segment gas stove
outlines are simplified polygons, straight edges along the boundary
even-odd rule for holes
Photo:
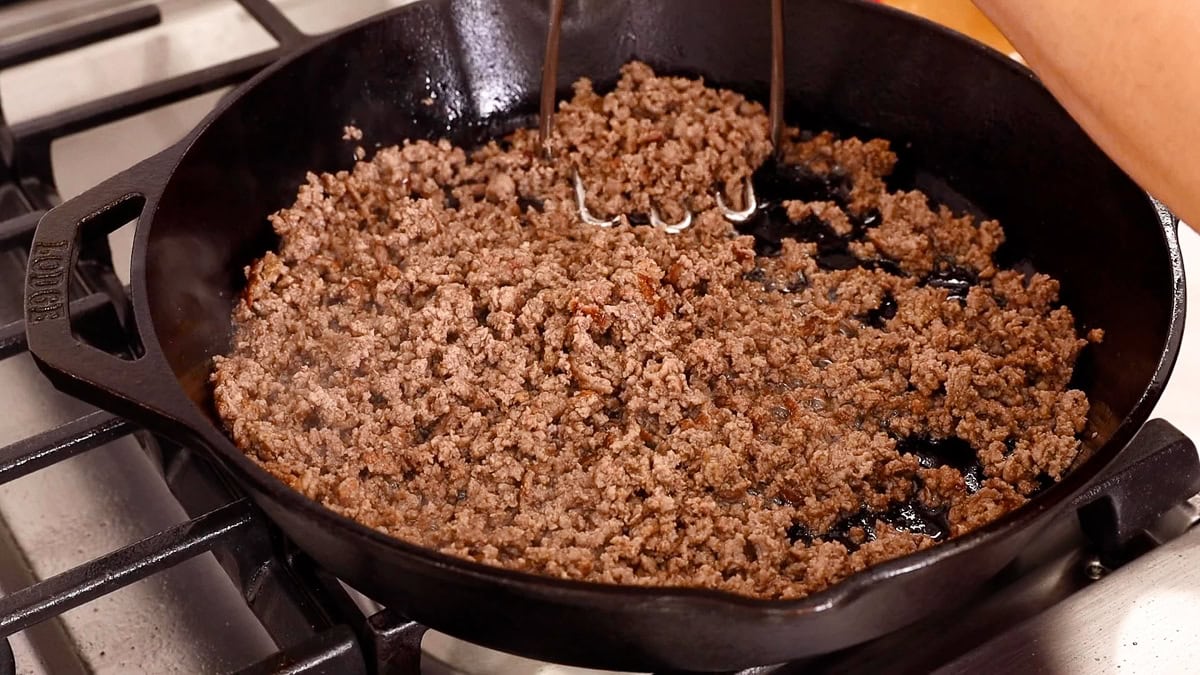
[[[21,312],[23,274],[31,232],[41,212],[179,140],[232,87],[305,39],[401,4],[399,0],[170,0],[156,4],[126,0],[27,0],[0,7],[0,270],[0,389],[8,393],[0,420],[0,592],[0,673],[176,672],[315,673],[586,672],[501,654],[428,630],[350,589],[309,561],[197,453],[53,390],[26,353]],[[1189,395],[1200,392],[1200,290],[1196,291],[1179,363],[1154,417],[1141,434],[1143,453],[1131,452],[1090,494],[1099,500],[1061,518],[1015,562],[952,615],[936,617],[869,644],[808,661],[754,669],[753,673],[899,672],[1093,672],[1192,671],[1200,653],[1191,616],[1200,598],[1200,498],[1191,495],[1200,464],[1189,438],[1200,437],[1200,418]],[[90,341],[122,350],[131,226],[82,252],[71,309]],[[1185,227],[1180,234],[1188,267],[1200,271],[1200,237]]]

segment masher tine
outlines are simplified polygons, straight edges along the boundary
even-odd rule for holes
[[[670,234],[678,234],[692,226],[693,220],[693,215],[690,210],[685,210],[685,215],[683,219],[675,223],[668,223],[663,220],[656,206],[651,206],[650,215],[650,221],[652,226],[659,228]]]
[[[741,210],[735,210],[726,203],[722,191],[718,191],[716,195],[716,202],[725,219],[733,223],[743,223],[753,216],[758,207],[756,196],[751,178],[747,177],[745,181],[744,196],[745,208]]]
[[[620,220],[616,217],[609,219],[602,219],[592,215],[586,204],[587,193],[586,188],[577,169],[573,171],[573,180],[578,212],[582,221],[587,224],[605,228],[615,225]]]

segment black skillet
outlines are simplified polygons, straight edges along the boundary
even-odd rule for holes
[[[542,0],[428,0],[367,21],[321,41],[257,76],[179,144],[51,211],[39,225],[29,267],[27,310],[30,350],[57,386],[170,436],[206,447],[298,545],[338,577],[420,622],[484,645],[564,663],[627,669],[724,669],[789,660],[862,642],[967,598],[970,590],[997,572],[1122,451],[1145,421],[1174,363],[1183,323],[1184,287],[1175,223],[1093,145],[1027,70],[968,39],[884,7],[856,0],[794,0],[786,5],[788,117],[807,126],[894,139],[904,166],[896,183],[921,187],[942,201],[1001,219],[1010,238],[1003,255],[1056,276],[1081,328],[1104,327],[1104,343],[1085,349],[1076,380],[1093,401],[1082,459],[1070,474],[1026,505],[978,532],[855,575],[825,592],[800,601],[760,601],[710,591],[621,587],[547,579],[457,560],[390,538],[338,516],[291,490],[247,460],[226,437],[213,411],[208,382],[212,356],[228,350],[231,305],[243,285],[243,267],[275,243],[265,216],[292,201],[306,171],[346,168],[353,158],[341,130],[353,122],[378,144],[444,136],[468,144],[527,120],[535,109],[546,18]],[[668,73],[703,74],[708,80],[764,99],[769,71],[768,2],[722,0],[583,0],[567,3],[559,86],[586,74],[601,83],[614,81],[620,64],[637,57]],[[69,266],[79,237],[99,236],[140,213],[132,264],[132,306],[142,355],[132,362],[78,342],[64,310]]]

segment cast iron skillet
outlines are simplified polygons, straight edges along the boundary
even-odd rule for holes
[[[27,309],[30,350],[57,386],[178,439],[206,447],[298,545],[338,577],[428,626],[502,650],[573,664],[626,669],[727,669],[794,659],[865,641],[960,600],[1003,566],[1124,448],[1145,420],[1175,360],[1183,318],[1183,275],[1174,222],[1090,142],[1028,71],[973,42],[910,16],[857,0],[797,0],[787,3],[789,119],[806,125],[894,139],[906,168],[896,181],[921,186],[940,199],[999,218],[1010,236],[1004,255],[1056,276],[1082,328],[1104,327],[1104,342],[1086,349],[1076,378],[1093,402],[1082,458],[1071,474],[1017,511],[973,534],[869,570],[801,601],[761,601],[701,590],[630,588],[549,579],[467,563],[393,539],[347,520],[292,491],[248,461],[227,438],[213,410],[208,383],[212,356],[228,350],[231,306],[244,283],[243,267],[275,243],[265,215],[292,202],[306,170],[348,168],[353,148],[341,140],[343,125],[354,123],[377,143],[446,136],[465,144],[512,127],[534,110],[546,18],[541,0],[428,0],[346,29],[258,75],[179,144],[48,213],[38,228],[29,266]],[[583,75],[611,83],[622,63],[639,57],[664,72],[695,74],[763,98],[769,69],[768,3],[725,0],[580,0],[567,7],[560,87]],[[77,341],[63,306],[78,238],[100,235],[140,214],[132,262],[132,308],[141,347],[137,360],[122,360]]]

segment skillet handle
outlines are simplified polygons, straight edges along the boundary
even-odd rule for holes
[[[1073,502],[1083,531],[1101,551],[1107,553],[1121,550],[1164,515],[1163,500],[1155,498],[1155,494],[1191,495],[1200,492],[1200,459],[1193,441],[1164,419],[1153,419],[1146,422],[1109,468],[1102,472],[1092,486],[1074,498]]]
[[[179,400],[185,397],[165,394],[160,384],[164,372],[170,372],[160,356],[141,355],[129,361],[80,341],[73,333],[69,308],[70,283],[82,239],[105,235],[139,216],[148,203],[155,203],[182,148],[176,145],[144,161],[49,211],[39,221],[28,258],[24,307],[29,349],[37,364],[57,388],[116,413],[156,426],[192,416]]]

